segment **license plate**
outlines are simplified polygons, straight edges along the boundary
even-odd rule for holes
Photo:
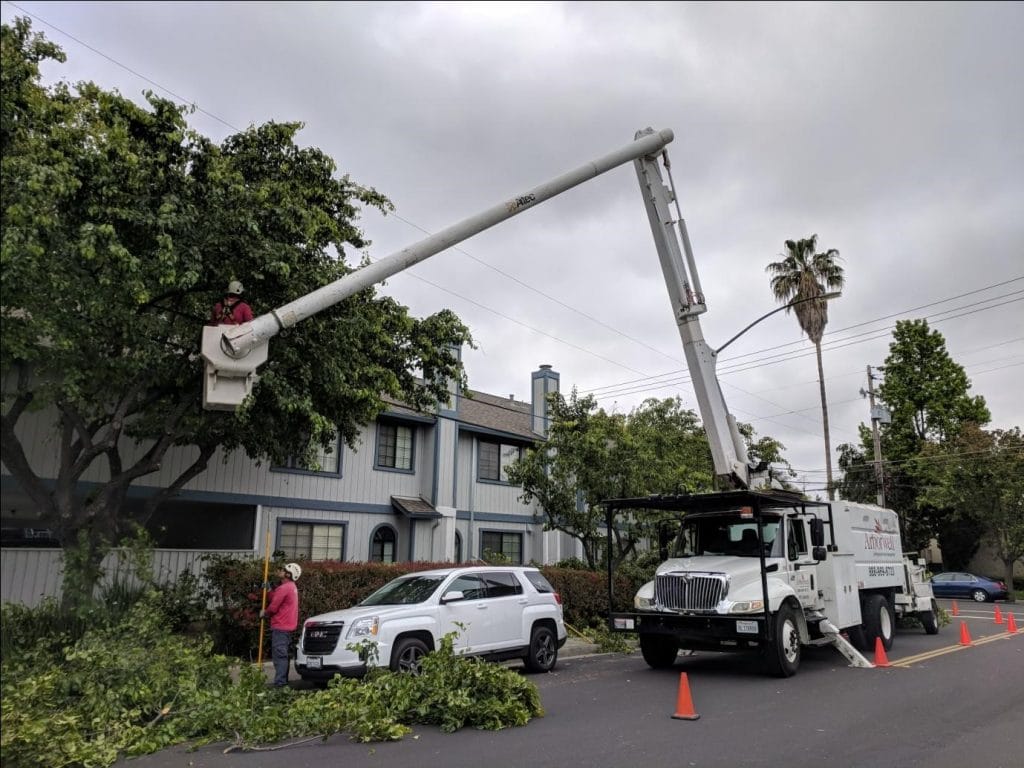
[[[618,629],[630,630],[634,629],[634,620],[630,618],[614,618],[614,625],[617,630]]]
[[[736,625],[736,629],[737,633],[753,634],[757,634],[758,630],[758,624],[756,621],[744,620],[737,620]]]
[[[317,669],[321,668],[322,664],[322,657],[307,657],[306,662],[307,667],[313,669]]]

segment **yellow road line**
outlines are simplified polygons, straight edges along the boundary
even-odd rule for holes
[[[1005,639],[1015,636],[1014,633],[1006,632],[988,636],[972,641],[971,645],[964,645],[958,644],[920,653],[913,656],[905,657],[891,663],[890,666],[907,668],[914,664],[971,647],[985,644],[993,641]]]

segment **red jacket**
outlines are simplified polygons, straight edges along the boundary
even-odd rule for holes
[[[212,320],[213,324],[239,324],[250,322],[255,318],[250,307],[246,302],[239,300],[234,305],[230,306],[223,302],[218,302],[214,307],[212,315]]]
[[[297,587],[293,581],[286,579],[273,591],[270,603],[266,606],[266,615],[271,617],[270,626],[271,630],[278,630],[293,631],[297,628],[299,607]]]

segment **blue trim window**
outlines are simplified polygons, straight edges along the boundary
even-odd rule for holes
[[[370,561],[388,563],[396,563],[396,550],[397,536],[395,531],[391,526],[383,525],[376,528],[371,537],[370,556]]]
[[[327,447],[317,445],[313,456],[309,462],[297,457],[290,457],[284,465],[274,465],[271,470],[310,474],[321,474],[341,476],[341,456],[342,448],[340,434],[334,444]]]
[[[510,465],[521,458],[523,449],[519,446],[484,440],[480,439],[478,445],[478,479],[486,481],[508,483],[507,469]]]
[[[375,462],[374,468],[408,472],[412,472],[414,468],[414,444],[415,428],[409,425],[386,421],[380,421],[377,427],[377,440]]]
[[[326,560],[342,560],[344,551],[345,525],[342,523],[327,523],[296,521],[280,521],[278,532],[277,551],[283,551],[285,559],[292,560],[304,559],[313,561]]]
[[[502,531],[481,531],[480,537],[481,559],[488,552],[503,555],[513,564],[523,564],[523,554],[522,550],[523,538],[522,533],[518,533]]]

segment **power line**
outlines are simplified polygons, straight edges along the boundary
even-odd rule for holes
[[[61,28],[30,12],[15,3],[5,0],[13,7],[119,67],[170,95],[182,103],[187,104],[235,131],[241,130],[232,124],[139,72]],[[675,375],[677,372],[651,377],[621,362],[601,355],[585,347],[567,341],[441,286],[417,275],[409,273],[412,277],[493,314],[574,349],[653,380],[661,377]],[[663,352],[580,310],[530,285],[524,281],[474,256],[461,248],[454,248],[469,258],[545,298],[585,318],[598,325],[656,353],[673,360],[678,358]],[[1024,278],[1019,277],[955,296],[871,320],[831,332],[827,335],[870,324],[977,293]],[[742,367],[738,364],[727,370],[720,371],[721,375],[742,372],[770,364],[769,359],[763,358],[751,367]],[[738,355],[723,361],[736,360],[802,342],[798,340],[763,350]],[[624,396],[648,391],[650,387],[628,391],[619,391],[602,395],[597,399],[606,399],[611,396]],[[402,222],[427,234],[431,234],[428,230],[399,215],[393,214]],[[689,383],[688,377],[664,383],[654,388]],[[603,389],[616,389],[619,385],[607,385],[593,389],[591,394]],[[805,356],[805,353],[793,356],[783,356],[778,362]],[[736,387],[740,391],[752,396],[757,396]],[[828,348],[830,349],[842,348],[845,344]],[[862,341],[880,338],[876,336]],[[766,398],[760,398],[770,403]]]
[[[685,370],[662,375],[676,377],[658,382],[641,379],[616,385],[608,385],[587,390],[587,394],[592,394],[600,400],[637,394],[656,389],[681,386],[689,383],[693,380]],[[815,355],[814,349],[798,352],[782,353],[724,368],[717,373],[722,377]],[[829,345],[822,345],[822,351],[827,352],[887,337],[894,326],[866,332],[875,335],[859,334],[841,339],[836,339]],[[936,317],[942,312],[924,319],[936,324],[1024,300],[1023,296],[1018,298],[992,305],[978,308],[947,317]],[[986,302],[982,301],[958,309],[975,306]],[[602,389],[611,391],[600,392]]]

